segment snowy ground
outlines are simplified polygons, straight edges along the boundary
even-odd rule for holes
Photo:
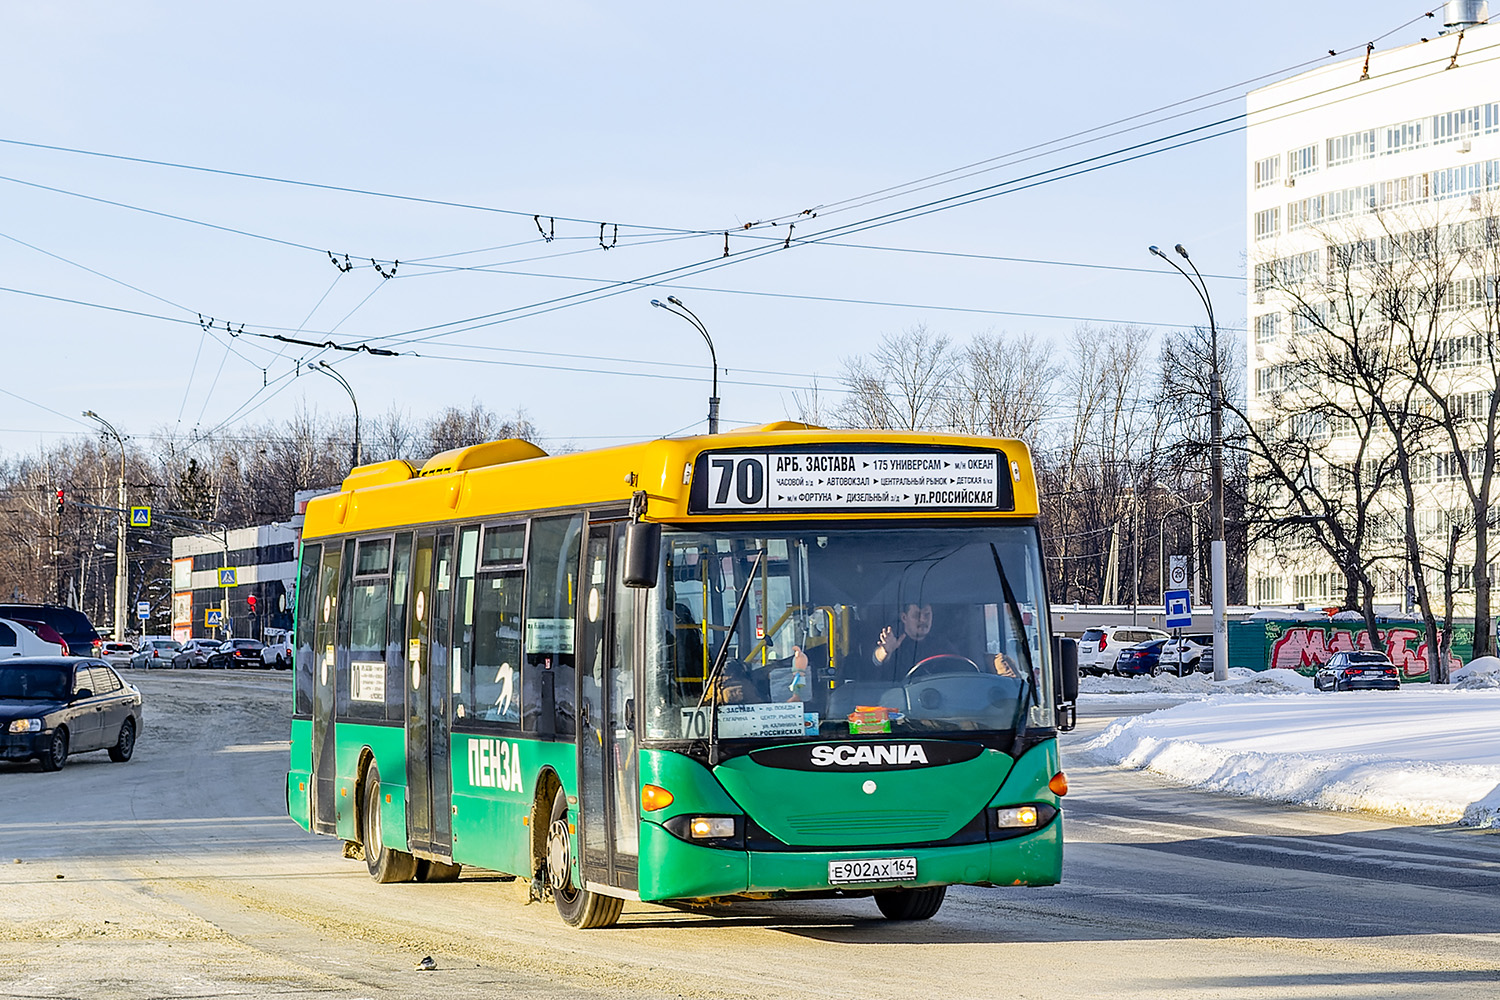
[[[1183,704],[1117,721],[1079,749],[1094,758],[1126,768],[1146,769],[1178,782],[1227,793],[1266,798],[1328,809],[1372,811],[1426,822],[1500,828],[1500,659],[1484,658],[1455,673],[1453,686],[1407,685],[1399,692],[1318,692],[1307,678],[1286,670],[1258,672],[1235,668],[1228,681],[1217,685],[1209,675],[1082,679],[1080,701],[1092,706],[1180,696]]]

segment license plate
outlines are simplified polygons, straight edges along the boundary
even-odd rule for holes
[[[829,883],[837,884],[906,881],[915,880],[917,876],[917,861],[915,857],[900,857],[833,861],[829,862]]]

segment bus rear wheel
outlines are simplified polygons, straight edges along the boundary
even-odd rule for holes
[[[366,774],[362,807],[362,828],[364,855],[370,876],[379,884],[411,881],[417,870],[417,861],[410,853],[384,847],[380,820],[381,806],[381,795],[378,768],[372,763]]]
[[[439,883],[454,882],[459,879],[463,865],[428,859],[419,859],[416,868],[415,877],[418,882]]]
[[[875,903],[884,917],[891,920],[907,921],[928,919],[935,915],[943,903],[947,886],[925,888],[885,890],[874,892]]]
[[[554,798],[549,824],[547,842],[547,867],[549,880],[558,912],[566,924],[575,928],[588,929],[611,926],[616,923],[623,909],[623,900],[594,893],[574,885],[572,874],[571,838],[567,820],[568,804],[564,790],[559,788]]]

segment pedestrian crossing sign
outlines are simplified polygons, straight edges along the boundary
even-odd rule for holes
[[[130,527],[151,527],[151,506],[132,506],[130,509]]]
[[[205,626],[209,628],[217,628],[222,627],[223,614],[221,609],[205,609]]]
[[[237,568],[233,567],[218,568],[218,585],[221,587],[233,587],[238,585],[237,580]]]

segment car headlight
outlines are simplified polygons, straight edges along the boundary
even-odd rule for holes
[[[18,719],[10,722],[8,729],[9,733],[16,734],[34,732],[40,732],[43,728],[41,719]]]

